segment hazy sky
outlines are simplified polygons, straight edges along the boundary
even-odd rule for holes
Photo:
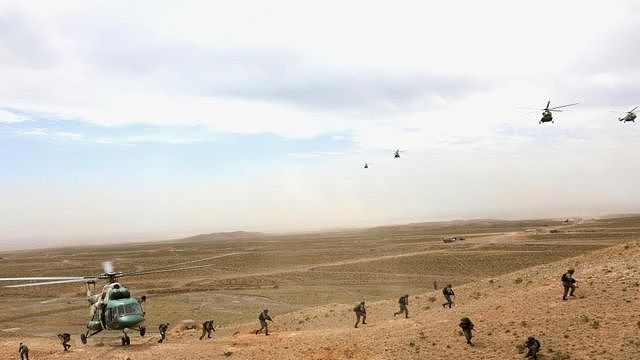
[[[82,239],[137,239],[229,230],[285,231],[471,217],[512,218],[603,214],[640,211],[640,124],[620,124],[616,118],[640,103],[639,1],[228,1],[0,1],[0,249],[36,242],[60,243]],[[538,125],[539,112],[519,109],[523,107],[543,108],[549,98],[554,105],[579,102],[572,110],[556,114],[556,124]],[[395,147],[405,150],[401,159],[392,159]]]

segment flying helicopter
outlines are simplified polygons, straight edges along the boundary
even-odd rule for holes
[[[625,122],[635,122],[636,116],[635,112],[634,112],[640,105],[635,107],[634,108],[626,113],[625,116],[619,118],[617,119],[621,122],[627,123]]]
[[[4,286],[11,288],[16,288],[59,284],[80,282],[85,284],[87,299],[89,303],[91,319],[86,324],[87,331],[79,336],[83,344],[87,344],[87,339],[103,331],[122,331],[121,345],[126,346],[130,345],[129,330],[138,331],[143,338],[147,330],[144,325],[145,315],[142,305],[146,299],[145,295],[139,299],[133,298],[130,291],[117,281],[120,277],[143,275],[155,273],[199,268],[207,265],[192,266],[188,267],[176,268],[179,264],[175,264],[152,269],[134,272],[124,272],[114,271],[113,264],[109,261],[102,263],[103,273],[93,276],[32,277],[0,278],[0,281],[40,281]],[[103,286],[100,292],[92,293],[92,287],[95,292],[95,284],[100,280],[106,280],[107,284]],[[196,262],[205,260],[188,261],[188,263]]]
[[[365,162],[364,167],[364,169],[368,169],[369,168],[368,163]]]
[[[402,152],[401,150],[397,149],[396,149],[394,153],[394,158],[400,158],[400,152]]]
[[[564,110],[558,110],[561,108],[577,105],[579,103],[575,103],[549,108],[550,104],[550,100],[549,100],[545,108],[540,110],[544,111],[542,113],[542,118],[540,119],[539,124],[546,123],[544,122],[549,122],[553,123],[553,119],[552,112],[561,112]]]

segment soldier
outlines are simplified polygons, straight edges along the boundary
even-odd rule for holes
[[[146,295],[142,295],[139,299],[137,299],[141,309],[144,315],[146,315],[146,310],[145,312],[143,304],[146,302]]]
[[[541,345],[539,341],[532,336],[529,336],[524,346],[528,349],[528,351],[525,357],[525,358],[529,358],[530,357],[535,360],[539,360],[537,354],[540,349]]]
[[[444,308],[448,305],[451,310],[451,308],[453,303],[452,298],[452,296],[456,296],[452,288],[452,285],[448,284],[442,291],[445,298],[447,302],[441,305]]]
[[[361,318],[362,318],[362,324],[366,324],[366,313],[365,302],[363,301],[355,307],[354,307],[353,311],[355,312],[357,319],[355,324],[355,328],[357,328]]]
[[[459,326],[461,328],[466,339],[467,344],[472,345],[473,347],[472,341],[471,343],[472,335],[472,331],[474,327],[474,325],[468,317],[465,317],[461,319]]]
[[[163,343],[166,337],[166,333],[170,324],[167,322],[168,323],[163,323],[159,325],[159,332],[161,337],[158,341],[158,343]]]
[[[576,288],[575,284],[577,280],[573,279],[574,269],[569,269],[566,273],[562,275],[561,279],[564,289],[563,296],[563,300],[566,301],[567,299],[567,295],[574,297],[574,292]]]
[[[213,324],[213,320],[206,320],[202,325],[203,329],[202,330],[202,334],[200,338],[201,341],[204,337],[206,333],[207,337],[207,338],[211,338],[211,331],[215,331],[214,325]]]
[[[264,328],[265,332],[265,335],[269,335],[268,331],[268,327],[267,320],[274,322],[268,314],[268,309],[264,309],[261,313],[258,318],[260,322],[261,328],[255,331],[256,335],[258,335]]]
[[[69,350],[71,347],[72,346],[68,343],[71,339],[71,335],[68,333],[63,333],[61,334],[57,334],[57,336],[61,342],[63,346],[65,352]]]
[[[20,359],[23,360],[29,360],[29,349],[27,345],[21,342],[19,348]]]
[[[400,297],[398,302],[400,307],[400,308],[399,312],[394,312],[394,317],[403,313],[405,314],[405,318],[408,318],[408,306],[409,302],[408,301],[409,296],[410,295],[406,294],[404,296]]]

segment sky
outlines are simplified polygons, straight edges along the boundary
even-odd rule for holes
[[[617,122],[617,118],[640,103],[639,3],[635,1],[337,1],[302,2],[298,1],[0,1],[0,249],[101,240],[114,241],[169,238],[218,231],[300,231],[467,218],[524,218],[589,216],[640,211],[640,171],[636,157],[640,150],[640,124]],[[555,123],[539,125],[540,111],[550,99],[552,106],[580,103],[555,115]],[[400,160],[392,158],[394,149],[403,150]]]

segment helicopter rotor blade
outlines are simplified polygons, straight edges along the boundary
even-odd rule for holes
[[[628,113],[632,113],[633,112],[639,107],[640,107],[640,105],[637,106],[633,108],[633,109],[628,112]]]
[[[65,280],[82,279],[85,277],[77,276],[68,276],[66,277],[18,277],[4,278],[0,278],[0,281],[33,281],[52,280],[50,281],[59,280]]]
[[[554,107],[548,110],[552,110],[566,107],[571,106],[577,105],[579,103],[573,103],[571,104],[570,104],[559,106]]]
[[[54,281],[50,281],[34,283],[29,283],[5,286],[5,287],[10,288],[16,288],[27,287],[38,286],[69,283],[84,282],[93,282],[98,279],[94,278],[77,278],[75,279],[60,280]]]
[[[135,276],[151,274],[167,272],[189,270],[202,268],[209,267],[217,265],[218,264],[208,264],[204,265],[197,265],[188,267],[176,268],[169,269],[153,270],[143,271],[128,273],[124,273],[120,276]]]
[[[548,102],[545,108],[546,109],[542,109],[545,110],[549,109],[550,104],[550,100],[548,100]]]
[[[241,254],[245,252],[232,252],[234,253],[229,253],[210,257],[196,260],[192,260],[159,267],[138,271],[123,273],[120,276],[138,275],[142,273],[148,273],[156,271],[171,271],[178,267],[190,264],[198,263],[220,258]],[[211,266],[210,264],[205,266]]]

